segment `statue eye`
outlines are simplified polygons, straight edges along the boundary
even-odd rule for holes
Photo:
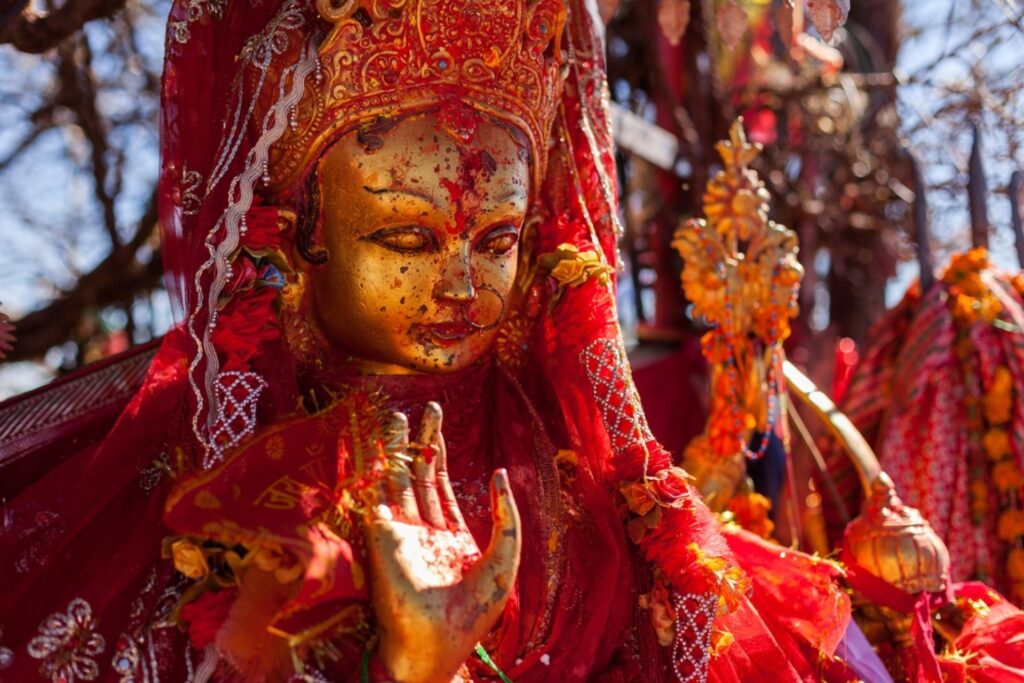
[[[480,242],[480,248],[492,254],[499,255],[505,254],[514,248],[518,241],[518,230],[514,225],[506,224],[497,227],[488,232]]]
[[[391,250],[401,253],[413,253],[437,249],[437,241],[432,231],[425,228],[415,227],[401,227],[397,228],[387,228],[379,230],[365,238]]]

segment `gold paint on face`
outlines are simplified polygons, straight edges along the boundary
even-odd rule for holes
[[[436,115],[428,113],[407,118],[368,140],[353,132],[339,139],[322,158],[320,172],[324,244],[330,256],[325,264],[311,268],[310,277],[315,314],[331,343],[339,350],[355,357],[367,373],[453,372],[474,362],[490,349],[514,281],[519,233],[528,207],[529,167],[527,150],[508,129],[481,118],[470,140],[460,140],[447,133]]]

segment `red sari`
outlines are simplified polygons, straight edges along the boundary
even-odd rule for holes
[[[297,409],[309,389],[292,335],[301,323],[280,315],[291,281],[277,267],[294,253],[257,181],[281,125],[271,125],[315,71],[307,45],[323,27],[312,1],[197,4],[180,0],[172,5],[164,79],[161,208],[166,269],[182,313],[182,324],[165,339],[139,390],[102,440],[71,430],[53,432],[50,451],[64,451],[63,460],[6,502],[0,546],[0,663],[12,680],[237,681],[230,654],[217,646],[227,624],[242,625],[232,635],[264,644],[326,624],[311,646],[297,645],[297,680],[351,680],[372,630],[359,527],[348,506],[353,424],[372,423],[374,408],[407,410],[414,424],[424,401],[439,400],[444,408],[451,466],[471,528],[478,538],[487,537],[489,518],[481,484],[495,466],[507,467],[524,521],[523,561],[513,598],[484,645],[502,671],[520,681],[844,681],[850,674],[830,659],[849,619],[849,602],[835,585],[832,567],[737,534],[724,538],[717,523],[650,433],[631,379],[615,311],[614,276],[561,285],[540,268],[538,258],[568,244],[615,271],[617,207],[601,48],[581,2],[566,2],[567,21],[549,55],[568,55],[546,170],[530,213],[536,229],[522,302],[507,312],[493,357],[463,374],[396,378],[341,377],[331,384],[339,400],[324,409]],[[175,568],[168,557],[179,541],[215,544],[224,563],[257,556],[289,590],[270,585],[259,620],[232,619],[233,587],[198,594],[195,576],[215,571],[196,558]],[[473,659],[470,676],[487,681],[490,670]],[[458,87],[444,87],[444,97],[460,97]],[[360,410],[344,409],[361,396]],[[331,658],[317,657],[329,642]],[[739,564],[755,569],[747,580]]]

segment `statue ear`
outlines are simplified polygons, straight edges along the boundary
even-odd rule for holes
[[[297,228],[300,219],[294,210],[287,208],[277,208],[277,224],[279,232],[282,237],[282,250],[292,266],[295,270],[303,270],[306,263],[298,247]]]
[[[282,235],[294,232],[298,222],[298,218],[296,213],[290,209],[282,208],[277,209],[278,219],[278,226]]]

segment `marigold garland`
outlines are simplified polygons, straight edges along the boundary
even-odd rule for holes
[[[976,435],[975,449],[988,463],[988,473],[999,495],[1001,511],[997,523],[997,536],[1009,545],[1006,564],[1013,599],[1019,603],[1024,601],[1024,510],[1020,509],[1021,490],[1024,485],[1024,474],[1014,456],[1011,429],[1015,396],[1012,373],[1006,365],[998,364],[987,383],[978,371],[974,346],[970,336],[971,328],[978,324],[990,325],[996,322],[1003,312],[1003,305],[981,274],[990,268],[987,250],[980,248],[953,256],[942,278],[947,287],[948,300],[957,330],[955,349],[968,385],[965,403],[969,434]],[[976,459],[969,463],[971,479],[969,490],[972,521],[977,526],[984,523],[991,488],[985,479],[986,469]],[[1024,296],[1024,273],[1011,277],[1008,281],[1020,295]],[[986,567],[979,567],[979,574],[987,574]]]
[[[730,139],[715,145],[723,161],[723,168],[708,181],[703,199],[706,218],[686,220],[675,232],[672,244],[685,262],[681,277],[684,294],[693,305],[695,314],[715,326],[702,337],[702,350],[712,368],[712,401],[706,432],[713,452],[723,459],[742,453],[752,460],[763,456],[778,416],[779,370],[783,356],[782,344],[791,334],[790,322],[798,313],[797,293],[804,272],[797,257],[798,247],[796,233],[768,219],[770,195],[750,163],[761,153],[761,145],[748,143],[741,120],[730,128]],[[763,434],[759,447],[748,446],[750,434],[755,429]],[[748,390],[754,382],[760,384],[757,391]]]

